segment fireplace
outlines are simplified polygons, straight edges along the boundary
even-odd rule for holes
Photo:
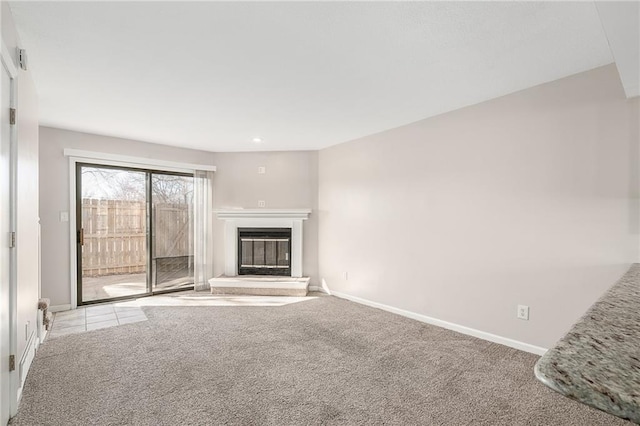
[[[282,276],[291,276],[291,228],[238,228],[238,263],[237,267],[238,275],[259,275]]]
[[[224,220],[224,273],[209,280],[212,294],[237,295],[284,296],[306,296],[310,277],[303,277],[303,221],[309,217],[311,209],[229,209],[216,211],[217,218]]]

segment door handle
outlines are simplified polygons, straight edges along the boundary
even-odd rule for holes
[[[78,232],[78,241],[81,246],[85,245],[84,244],[84,230],[82,227]]]

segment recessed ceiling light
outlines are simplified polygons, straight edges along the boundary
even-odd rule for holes
[[[261,138],[255,137],[257,138],[253,138],[252,141],[252,142],[257,143],[261,143],[263,140]]]

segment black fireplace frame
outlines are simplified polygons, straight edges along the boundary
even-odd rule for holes
[[[292,253],[291,236],[292,232],[291,228],[237,228],[237,271],[238,275],[284,276],[291,276]],[[250,267],[242,266],[242,258],[243,258],[241,238],[263,238],[267,239],[274,238],[284,238],[288,239],[288,266],[284,267]],[[276,245],[276,254],[278,249],[278,245]],[[265,264],[266,262],[266,249],[265,251]]]

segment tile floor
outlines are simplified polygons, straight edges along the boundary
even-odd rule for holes
[[[47,338],[54,338],[64,335],[83,332],[137,322],[146,321],[147,317],[139,306],[133,306],[115,303],[115,304],[100,305],[84,307],[73,310],[55,313],[52,327]]]
[[[55,313],[52,327],[47,336],[48,339],[71,334],[148,320],[140,306],[235,306],[239,307],[262,306],[282,306],[287,304],[307,301],[325,295],[321,293],[310,293],[305,297],[279,296],[247,296],[213,295],[207,292],[198,292],[194,290],[147,297],[120,302],[83,307],[73,310]]]

